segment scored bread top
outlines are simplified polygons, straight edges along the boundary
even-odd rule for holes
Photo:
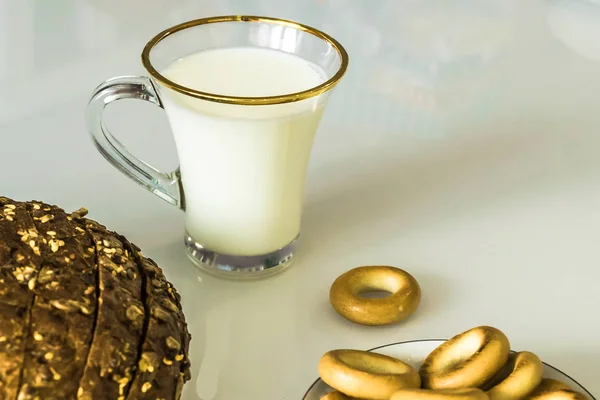
[[[166,279],[161,269],[151,260],[142,256],[139,249],[124,237],[85,217],[87,211],[83,209],[70,214],[57,207],[38,202],[18,202],[0,196],[0,398],[25,400],[48,399],[159,399],[174,400],[180,397],[182,385],[190,378],[188,352],[190,337],[176,289]]]

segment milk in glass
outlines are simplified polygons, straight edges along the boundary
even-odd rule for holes
[[[270,253],[291,243],[299,233],[306,170],[313,140],[325,103],[319,96],[298,102],[263,106],[234,105],[202,100],[167,90],[162,95],[163,105],[169,117],[178,152],[186,205],[186,229],[188,234],[203,247],[222,254],[237,255],[258,255]],[[207,50],[188,55],[174,62],[161,72],[167,78],[183,86],[214,94],[245,97],[260,97],[282,95],[308,90],[324,82],[326,75],[320,67],[296,55],[265,48],[242,47]]]

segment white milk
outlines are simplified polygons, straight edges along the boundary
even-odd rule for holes
[[[186,230],[195,240],[206,248],[222,254],[237,255],[257,255],[270,253],[288,244],[299,234],[305,175],[313,140],[324,106],[325,98],[321,96],[300,102],[271,106],[238,106],[200,100],[160,88],[164,106],[173,130],[179,158],[186,203]],[[176,61],[161,73],[178,84],[202,91],[224,95],[255,97],[287,94],[309,89],[323,83],[326,75],[319,67],[294,55],[269,49],[255,48],[225,48],[194,53]]]

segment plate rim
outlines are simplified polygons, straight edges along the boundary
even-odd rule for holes
[[[436,339],[432,338],[430,339],[416,339],[410,340],[391,343],[378,346],[372,348],[365,351],[374,351],[382,348],[412,343],[419,342],[445,342],[450,339]],[[585,392],[592,400],[596,400],[596,398],[582,385],[576,380],[566,373],[550,364],[543,361],[542,360],[542,364],[551,368],[557,371],[565,376],[570,379],[582,388]],[[302,400],[305,400],[312,389],[318,384],[321,379],[319,376],[310,386],[303,395]],[[514,353],[518,351],[512,350],[510,351]]]

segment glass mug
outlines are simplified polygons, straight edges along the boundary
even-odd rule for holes
[[[141,60],[150,77],[119,77],[107,81],[94,90],[86,111],[88,129],[99,152],[114,166],[126,175],[161,198],[185,211],[185,248],[192,261],[206,271],[228,277],[262,277],[285,269],[293,261],[299,236],[306,171],[314,137],[332,89],[343,77],[348,66],[348,54],[340,43],[330,36],[314,28],[290,21],[273,18],[250,16],[225,16],[194,20],[177,25],[158,34],[144,48]],[[131,98],[149,101],[165,110],[174,136],[180,166],[171,173],[161,172],[129,152],[107,129],[103,121],[103,111],[108,104],[118,100]]]

